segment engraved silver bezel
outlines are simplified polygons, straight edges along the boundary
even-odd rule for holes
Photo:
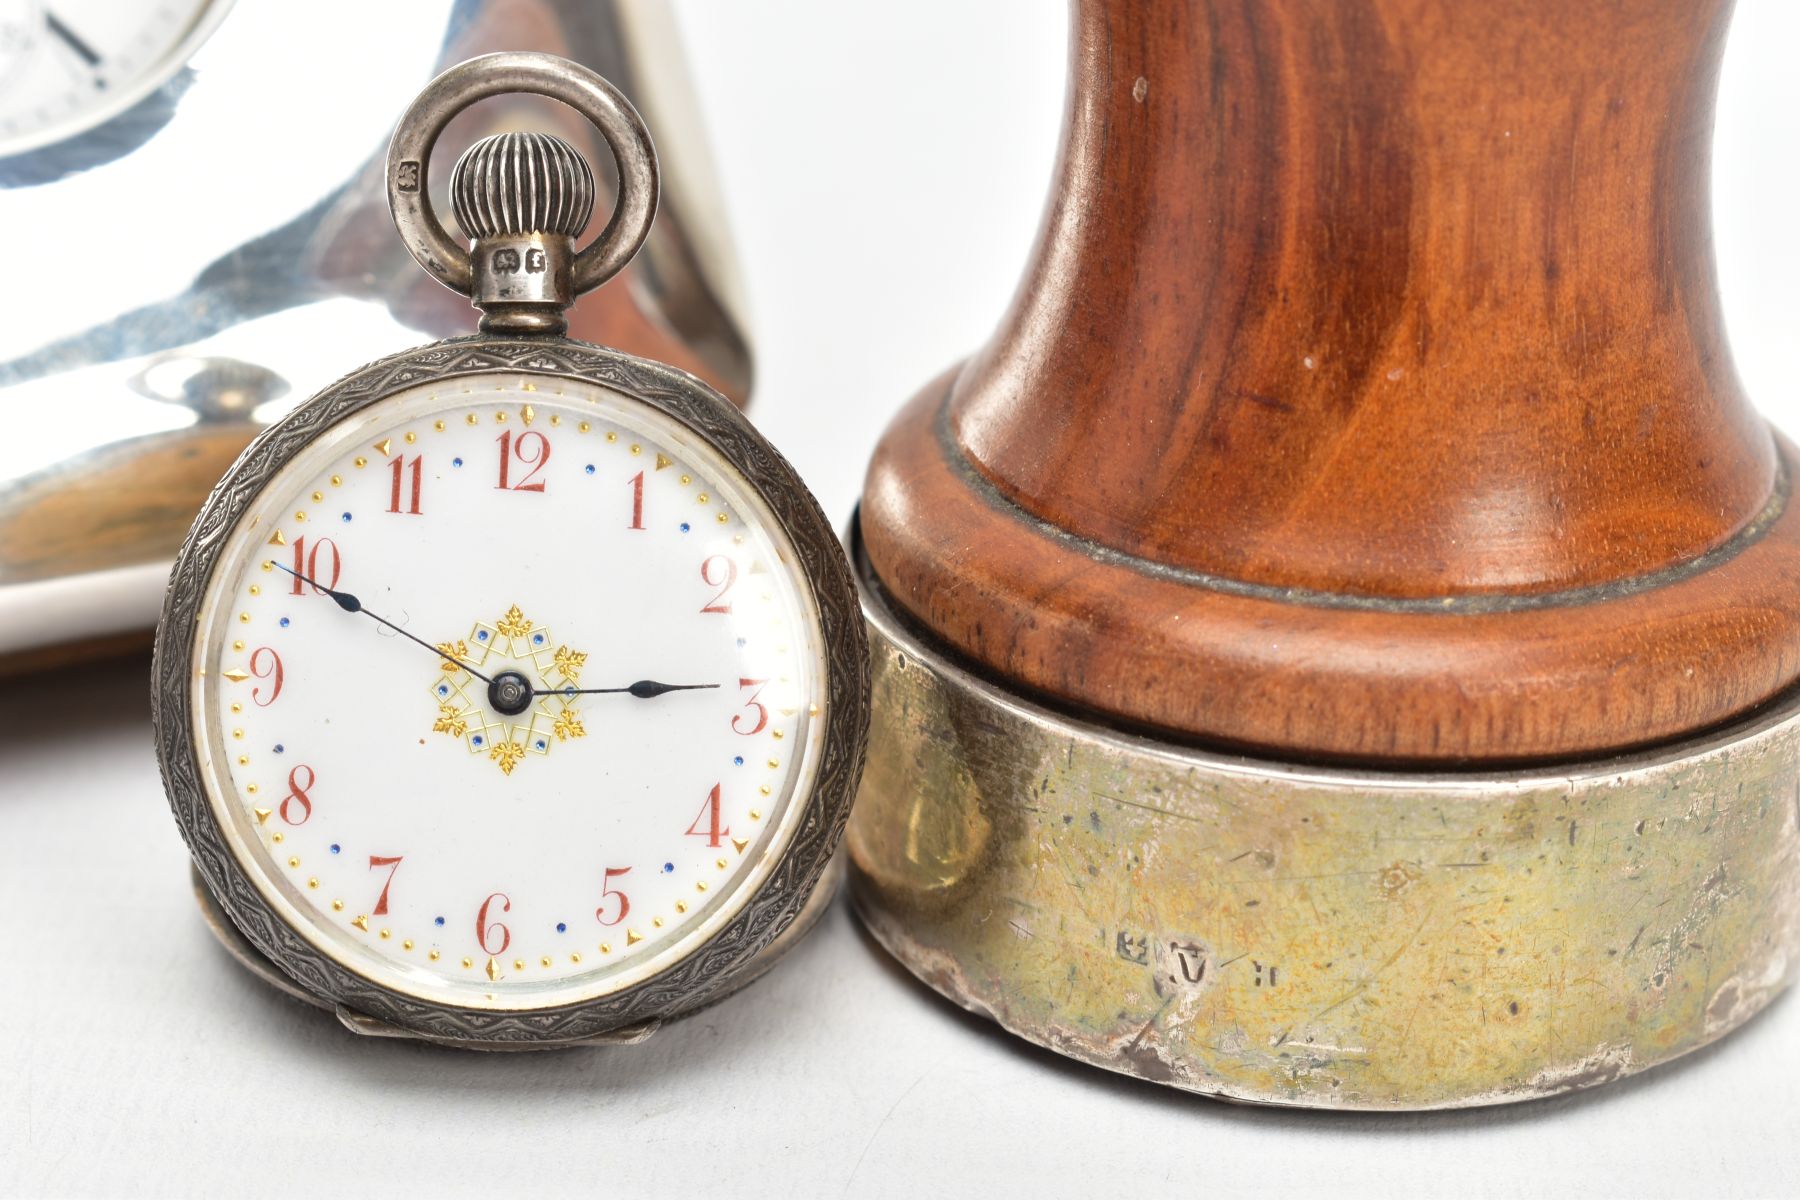
[[[575,340],[474,335],[407,350],[361,368],[327,388],[260,435],[232,466],[208,499],[176,558],[159,626],[153,668],[152,712],[158,760],[172,809],[205,886],[239,931],[303,990],[319,999],[437,1040],[479,1043],[567,1043],[696,1008],[724,994],[763,949],[793,923],[838,847],[860,774],[870,707],[866,635],[845,553],[825,515],[792,467],[728,401],[696,378],[674,368]],[[553,1008],[522,1010],[477,1009],[425,1001],[367,979],[323,953],[275,913],[231,851],[207,797],[198,750],[191,735],[195,682],[192,662],[202,601],[232,532],[255,498],[286,464],[329,428],[390,396],[426,383],[498,371],[579,381],[612,389],[674,420],[707,442],[761,499],[782,526],[817,605],[825,654],[825,725],[816,780],[790,842],[761,887],[713,936],[664,971],[610,994]]]

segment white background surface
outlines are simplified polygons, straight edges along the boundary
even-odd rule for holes
[[[886,961],[841,909],[770,978],[635,1048],[491,1057],[358,1039],[246,977],[209,941],[186,890],[185,855],[162,798],[151,755],[144,665],[136,662],[0,688],[0,1194],[280,1195],[1089,1195],[1602,1196],[1800,1195],[1800,1004],[1786,999],[1731,1038],[1678,1064],[1594,1093],[1506,1109],[1444,1115],[1368,1117],[1235,1109],[1066,1064],[949,1007]],[[1060,114],[1064,23],[1051,0],[755,4],[690,0],[680,8],[714,141],[758,335],[757,420],[796,462],[836,519],[848,515],[871,443],[897,403],[986,335],[1004,306],[1037,223]],[[1800,4],[1744,0],[1729,51],[1720,109],[1716,214],[1727,309],[1740,368],[1765,413],[1798,428],[1800,85],[1790,67],[1800,40]]]

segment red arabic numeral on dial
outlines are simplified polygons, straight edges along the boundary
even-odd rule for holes
[[[644,472],[640,471],[629,481],[633,490],[632,519],[628,529],[633,530],[644,530],[643,518],[644,496]]]
[[[715,784],[711,790],[705,803],[688,830],[686,835],[706,838],[709,847],[718,848],[722,843],[722,838],[730,835],[730,829],[721,826],[721,785]],[[699,827],[703,821],[708,823],[704,830]]]
[[[408,465],[402,455],[390,460],[391,480],[389,513],[408,515],[421,515],[422,456],[415,456]],[[408,508],[402,509],[403,485],[403,476],[410,471],[410,493]]]
[[[270,680],[272,685],[265,700],[260,687],[252,687],[253,702],[260,707],[267,707],[275,702],[282,690],[284,678],[283,666],[279,655],[273,648],[264,646],[256,649],[250,657],[249,666],[252,674],[259,679]]]
[[[629,897],[621,890],[611,888],[613,879],[628,874],[631,870],[630,866],[625,868],[605,868],[604,873],[601,904],[596,910],[596,919],[602,926],[615,926],[624,920],[630,911]],[[618,904],[616,913],[609,918],[606,914],[608,900],[617,898]]]
[[[740,735],[749,736],[762,732],[767,726],[769,718],[768,707],[759,700],[761,690],[769,680],[740,678],[740,690],[753,689],[749,698],[744,705],[744,710],[755,709],[756,717],[752,728],[744,728],[741,723],[746,713],[741,711],[733,715],[731,724],[734,731]]]
[[[715,555],[702,562],[700,573],[703,583],[720,589],[700,611],[704,613],[730,614],[732,605],[724,599],[737,579],[737,566],[729,556]],[[722,564],[723,578],[715,578],[714,564]]]
[[[389,892],[399,864],[403,861],[404,856],[383,857],[371,855],[369,859],[369,868],[373,870],[383,866],[389,867],[390,869],[371,915],[387,915],[389,908]]]
[[[536,431],[525,431],[515,439],[511,430],[506,430],[496,439],[500,446],[499,475],[496,490],[506,490],[543,493],[546,487],[543,481],[529,482],[547,463],[552,449],[546,436]],[[515,456],[520,464],[532,468],[516,482],[511,482],[511,463]]]
[[[312,768],[305,764],[299,764],[290,770],[288,777],[289,791],[282,799],[279,810],[282,820],[290,825],[297,826],[305,823],[313,811],[309,791],[316,783],[316,775]],[[304,771],[304,783],[300,780]]]
[[[510,944],[510,931],[506,925],[496,920],[490,924],[488,918],[490,907],[496,899],[501,901],[501,913],[510,912],[510,899],[502,893],[493,893],[480,905],[476,923],[478,942],[482,950],[490,956],[497,956],[505,953]],[[496,931],[500,940],[497,948],[489,943]]]
[[[308,550],[306,536],[296,538],[293,544],[294,557],[292,595],[299,596],[304,594],[304,583],[299,576],[303,574],[314,581],[313,588],[315,594],[324,595],[327,589],[336,588],[341,572],[341,558],[338,548],[330,538],[317,539]],[[326,560],[329,578],[322,577],[320,570],[321,551],[329,550],[329,556]]]

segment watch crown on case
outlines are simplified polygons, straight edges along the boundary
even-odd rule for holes
[[[554,135],[526,132],[510,132],[483,137],[463,153],[451,171],[452,209],[464,233],[472,239],[515,237],[535,233],[577,237],[586,226],[595,204],[595,186],[591,168],[581,153],[567,141]]]
[[[565,140],[548,134],[513,132],[484,137],[463,154],[452,169],[450,190],[454,214],[464,233],[472,239],[473,300],[483,310],[482,329],[495,332],[561,332],[563,310],[574,302],[577,292],[573,282],[574,240],[587,224],[594,208],[595,186],[591,168],[581,153]]]

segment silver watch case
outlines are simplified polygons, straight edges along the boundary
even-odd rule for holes
[[[351,1017],[364,1017],[430,1041],[492,1047],[581,1043],[701,1007],[755,975],[754,959],[796,921],[829,866],[840,841],[861,771],[870,705],[866,636],[845,552],[822,511],[793,468],[731,403],[693,376],[672,367],[566,338],[474,335],[412,349],[364,366],[335,383],[255,438],[215,488],[177,554],[154,647],[152,711],[156,747],[166,792],[205,889],[245,939],[310,997]],[[404,388],[493,371],[602,384],[674,419],[707,441],[761,497],[789,537],[819,610],[826,655],[825,727],[819,771],[795,833],[762,887],[716,934],[656,976],[604,996],[555,1008],[512,1011],[468,1008],[423,1001],[359,976],[323,953],[275,914],[228,849],[202,781],[194,737],[195,647],[199,606],[232,530],[276,472],[325,430]]]

